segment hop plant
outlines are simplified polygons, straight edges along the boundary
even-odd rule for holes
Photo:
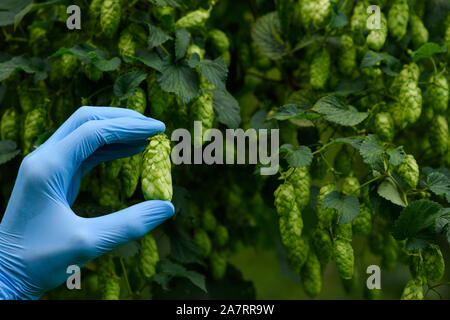
[[[78,67],[78,63],[77,58],[75,55],[71,54],[63,54],[61,57],[61,69],[63,77],[68,78],[73,78],[75,72],[77,71]]]
[[[441,73],[437,74],[434,74],[430,77],[429,82],[427,89],[427,96],[426,103],[433,108],[434,112],[438,114],[444,114],[447,110],[449,99],[449,85],[447,79],[445,75]]]
[[[357,52],[351,36],[345,34],[341,36],[341,48],[340,53],[338,57],[338,64],[339,70],[343,75],[349,76],[353,74],[357,66],[357,62],[356,60],[357,56]]]
[[[127,108],[138,112],[142,114],[144,114],[146,109],[147,104],[146,103],[146,96],[145,92],[142,88],[138,87],[135,93],[127,99],[126,106]]]
[[[342,147],[339,152],[338,152],[334,161],[334,168],[335,168],[337,172],[341,173],[343,176],[347,176],[351,173],[352,169],[352,158],[350,152],[344,147]]]
[[[275,206],[278,213],[280,217],[283,216],[287,216],[293,211],[298,211],[298,208],[296,204],[294,189],[291,183],[284,183],[279,185],[279,187],[275,190],[274,194],[275,200]]]
[[[223,279],[226,273],[227,267],[227,261],[224,255],[216,251],[212,253],[211,252],[210,261],[210,266],[211,272],[213,279],[218,280],[219,280]]]
[[[24,151],[25,155],[31,152],[31,145],[34,139],[45,130],[47,113],[44,108],[36,108],[28,113],[25,118],[24,127],[23,137]]]
[[[108,207],[115,210],[120,208],[122,205],[120,198],[120,189],[121,191],[120,181],[116,179],[107,181],[109,180],[104,181],[101,185],[99,194],[98,203],[102,206]]]
[[[331,223],[335,221],[337,216],[337,212],[336,210],[331,208],[323,209],[322,206],[324,197],[336,189],[334,185],[333,184],[329,184],[320,188],[319,194],[317,200],[317,214],[319,227],[320,226],[324,228],[328,227]]]
[[[102,163],[103,175],[104,175],[106,179],[114,180],[115,179],[119,176],[124,160],[125,159],[122,158],[110,161],[109,161],[103,164]]]
[[[307,0],[300,2],[300,12],[302,21],[305,28],[308,29],[311,23],[317,29],[321,29],[325,25],[329,18],[331,14],[331,4],[330,0]]]
[[[429,140],[432,150],[438,155],[444,155],[447,151],[448,148],[449,132],[448,124],[445,116],[437,115],[434,121],[434,125],[430,127]]]
[[[318,52],[311,63],[310,74],[310,82],[311,86],[315,89],[324,89],[328,80],[330,76],[331,59],[330,54],[328,50],[324,48]]]
[[[171,149],[169,140],[165,134],[158,134],[151,138],[150,137],[150,142],[144,152],[142,174],[141,178],[143,195],[146,200],[154,199],[171,201],[173,192],[172,187],[171,167],[170,156]]]
[[[173,96],[170,94],[162,90],[157,82],[156,72],[150,75],[150,76],[147,82],[148,86],[148,101],[150,105],[150,112],[151,116],[157,119],[164,120],[168,117],[168,111],[170,107],[173,102]]]
[[[118,48],[120,56],[125,57],[133,57],[135,52],[136,44],[133,36],[129,30],[130,29],[125,29],[125,30],[121,32],[119,39],[118,46]]]
[[[422,95],[421,90],[418,85],[416,81],[407,81],[400,87],[399,96],[399,101],[400,105],[407,107],[406,119],[409,124],[414,124],[420,117],[422,109]]]
[[[121,4],[120,0],[104,0],[101,7],[100,16],[100,24],[102,31],[108,38],[112,38],[116,33],[118,29],[120,23],[121,15]]]
[[[142,161],[142,154],[140,153],[131,157],[125,158],[122,163],[122,167],[120,173],[123,188],[126,198],[130,198],[134,193],[137,187],[141,173]]]
[[[281,238],[283,245],[289,248],[296,246],[296,240],[300,238],[301,234],[302,234],[303,222],[300,212],[297,210],[292,210],[286,215],[280,217],[279,222]]]
[[[381,49],[384,45],[387,37],[388,31],[386,18],[382,12],[380,12],[380,28],[378,29],[371,30],[368,36],[367,37],[366,42],[369,48],[370,48],[377,51]]]
[[[391,142],[393,141],[395,133],[395,128],[394,121],[392,118],[391,114],[387,112],[381,112],[376,114],[374,122],[375,132],[377,135],[382,141]]]
[[[99,69],[92,63],[88,63],[90,64],[82,64],[82,69],[87,78],[95,82],[97,82],[102,78],[103,74],[103,72]]]
[[[115,272],[115,267],[112,255],[106,254],[97,259],[97,271],[98,277],[99,287],[103,300],[118,300],[120,295],[120,280],[117,276]]]
[[[338,239],[334,241],[333,248],[333,254],[337,269],[340,275],[344,279],[350,279],[353,277],[354,267],[354,253],[350,241]]]
[[[406,0],[395,0],[388,14],[388,26],[390,34],[398,41],[402,39],[405,36],[407,29],[409,17],[409,8],[408,4]]]
[[[431,245],[423,250],[423,266],[427,281],[432,282],[438,282],[443,278],[445,269],[445,263],[440,248],[436,245]]]
[[[302,268],[307,260],[310,249],[309,240],[303,236],[300,237],[295,239],[295,243],[291,246],[287,248],[287,257],[290,268],[296,273],[300,273]]]
[[[404,183],[405,182],[410,188],[414,188],[417,186],[419,178],[419,167],[413,155],[406,155],[404,159],[400,165],[398,166],[397,171],[398,174]]]
[[[195,244],[198,246],[200,255],[204,257],[206,257],[210,254],[212,246],[211,241],[206,231],[202,229],[197,229],[194,234],[194,235],[193,239]]]
[[[175,25],[177,28],[196,29],[203,27],[206,21],[209,19],[210,15],[210,10],[200,9],[196,10],[188,13],[182,17],[178,20],[177,20]]]
[[[311,178],[307,166],[302,168],[296,168],[290,172],[289,176],[288,174],[287,182],[292,184],[294,190],[295,198],[296,203],[299,210],[302,210],[308,205],[310,196],[310,184]]]
[[[204,230],[208,232],[212,232],[216,229],[217,223],[217,221],[211,210],[207,209],[209,210],[205,210],[202,215],[202,226]]]
[[[224,226],[222,225],[218,225],[214,231],[214,240],[215,244],[219,247],[223,247],[224,246],[228,243],[229,237],[228,229]]]
[[[351,223],[348,223],[344,224],[336,224],[334,228],[334,235],[335,239],[349,241],[349,243],[352,239],[353,234],[352,233],[352,225]]]
[[[383,248],[382,257],[382,265],[385,270],[389,271],[393,270],[396,265],[398,257],[398,246],[396,240],[389,234],[385,239],[385,243]]]
[[[159,260],[159,255],[156,242],[154,238],[151,234],[147,234],[141,238],[141,247],[139,259],[142,272],[145,277],[148,278],[152,277],[156,273],[155,268]]]
[[[410,24],[412,39],[415,48],[419,48],[422,45],[428,42],[429,36],[429,34],[420,17],[419,18],[416,14],[412,13],[410,16]]]
[[[312,239],[313,246],[321,265],[324,267],[330,262],[333,256],[333,243],[330,236],[328,231],[323,229],[316,229],[313,234]]]
[[[0,128],[1,136],[1,140],[12,140],[18,142],[20,134],[20,120],[18,112],[13,108],[8,108],[4,113],[1,119]]]
[[[215,49],[221,54],[226,52],[229,50],[230,44],[227,35],[222,31],[218,29],[213,29],[208,32],[208,37],[210,40]]]
[[[191,117],[193,121],[201,121],[203,137],[199,136],[194,136],[194,144],[198,146],[203,144],[205,141],[204,139],[206,130],[211,129],[213,126],[214,119],[213,100],[213,93],[207,92],[203,94],[192,104],[191,111],[192,116]]]
[[[351,175],[347,177],[343,180],[342,191],[345,194],[350,195],[354,195],[359,198],[360,192],[360,184],[357,178],[352,173]]]
[[[102,291],[102,299],[105,300],[119,300],[120,296],[120,279],[117,277],[110,277],[105,280],[105,284]]]
[[[308,258],[305,264],[302,269],[301,274],[302,279],[303,287],[306,293],[312,298],[316,297],[321,292],[322,288],[322,284],[321,265],[316,255],[312,249],[309,252]]]
[[[363,0],[364,1],[358,1],[353,10],[353,12],[350,23],[352,31],[358,30],[362,30],[366,28],[367,21],[368,17],[367,10],[368,5],[367,1]]]
[[[423,294],[423,290],[422,281],[419,279],[413,279],[409,281],[408,282],[405,287],[401,296],[401,300],[423,300],[424,296]]]
[[[352,224],[352,230],[353,234],[358,235],[366,236],[370,233],[372,226],[372,216],[370,208],[364,203],[363,202],[360,206],[360,210],[358,215],[353,219]]]

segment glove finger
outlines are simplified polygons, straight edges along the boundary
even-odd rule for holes
[[[168,201],[153,200],[140,203],[111,214],[95,218],[89,218],[88,223],[91,234],[97,235],[94,243],[96,255],[100,255],[130,241],[137,239],[141,237],[166,220],[173,216],[174,212],[174,206]]]
[[[116,143],[131,144],[144,140],[153,135],[159,132],[164,132],[165,128],[164,124],[160,121],[148,118],[144,119],[130,118],[116,118],[116,119],[89,121],[80,126],[70,134],[55,145],[55,153],[60,155],[62,163],[64,163],[63,171],[61,172],[65,190],[66,190],[74,174],[86,159],[93,155],[98,149],[107,145]]]
[[[131,118],[146,119],[148,118],[140,113],[130,109],[113,107],[97,107],[83,106],[74,112],[56,131],[41,147],[46,145],[50,145],[55,143],[59,141],[68,135],[73,131],[86,122],[94,120],[103,120],[127,117]]]

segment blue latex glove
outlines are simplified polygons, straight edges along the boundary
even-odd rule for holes
[[[66,271],[68,266],[73,265],[83,266],[91,260],[125,243],[140,237],[173,215],[174,208],[169,201],[146,201],[112,214],[95,218],[81,218],[70,209],[78,193],[81,178],[92,168],[102,162],[132,155],[144,150],[149,136],[165,130],[163,122],[148,118],[134,111],[120,108],[90,107],[81,107],[42,145],[24,159],[20,167],[17,179],[3,219],[0,225],[0,299],[38,299],[46,291],[64,283],[69,275]]]

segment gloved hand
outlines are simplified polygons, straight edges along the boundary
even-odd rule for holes
[[[140,237],[173,215],[174,206],[168,201],[146,201],[115,213],[95,218],[84,218],[77,215],[70,209],[78,193],[81,178],[92,168],[102,162],[133,155],[144,150],[149,136],[165,130],[163,122],[148,118],[130,109],[95,107],[82,107],[73,114],[48,140],[25,158],[21,164],[15,185],[3,219],[0,225],[0,299],[38,299],[46,291],[64,283],[69,275],[66,271],[68,266],[73,265],[84,266],[87,262],[120,245]]]

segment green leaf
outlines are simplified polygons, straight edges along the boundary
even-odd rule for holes
[[[406,204],[403,199],[401,191],[400,191],[395,183],[391,178],[387,177],[382,182],[378,187],[377,192],[380,196],[387,200],[388,200],[397,205],[404,207],[406,207]]]
[[[154,52],[151,52],[145,49],[138,49],[136,51],[134,59],[141,62],[147,66],[158,71],[158,72],[162,72],[162,61],[160,57]]]
[[[241,122],[239,102],[234,98],[231,94],[224,90],[217,89],[212,91],[214,95],[213,102],[213,107],[215,112],[216,118],[219,122],[224,124],[230,128],[237,128]]]
[[[14,28],[16,28],[27,14],[40,9],[49,7],[53,6],[62,2],[62,0],[51,0],[51,1],[36,3],[32,2],[30,3],[19,11],[16,15],[14,19]]]
[[[345,138],[339,138],[335,140],[335,143],[338,144],[349,144],[354,148],[359,150],[364,140],[362,137],[349,137]]]
[[[268,120],[266,119],[268,111],[264,110],[258,110],[258,111],[254,113],[250,121],[250,127],[256,130],[263,129],[269,129],[267,130],[274,129],[278,129],[278,125],[276,121],[274,120]]]
[[[17,146],[15,142],[11,140],[3,140],[1,141],[0,142],[0,165],[5,163],[11,160],[15,157],[21,152],[17,148]]]
[[[306,146],[300,146],[292,150],[289,150],[285,157],[288,163],[293,167],[299,168],[304,167],[308,165],[312,162],[313,157],[312,152],[310,148]]]
[[[122,75],[118,78],[114,84],[113,90],[115,95],[121,100],[123,100],[131,96],[136,92],[137,88],[143,80],[145,80],[146,76],[145,72],[141,71],[132,71]]]
[[[88,55],[90,57],[92,64],[93,64],[100,70],[104,72],[114,71],[120,67],[121,62],[120,58],[116,57],[109,59],[109,60],[99,56],[97,52],[93,51],[94,52],[89,52]]]
[[[381,62],[385,62],[386,64],[390,66],[399,63],[398,59],[386,53],[380,52],[376,52],[369,50],[364,57],[361,63],[361,68],[366,68],[374,66],[378,66]]]
[[[441,173],[437,172],[432,172],[427,176],[426,183],[427,187],[434,193],[439,196],[445,196],[447,202],[450,202],[450,180],[448,177]]]
[[[331,208],[335,209],[339,212],[340,216],[339,224],[343,224],[350,223],[359,213],[359,201],[355,196],[351,195],[346,195],[342,194],[337,191],[333,191],[325,196],[323,200],[322,208],[324,209]]]
[[[184,57],[185,55],[190,42],[190,35],[186,29],[184,28],[180,28],[176,30],[175,45],[175,52],[176,60],[178,60]]]
[[[397,166],[401,164],[406,155],[405,150],[404,152],[403,146],[400,146],[396,148],[388,151],[387,152],[389,163],[394,166]]]
[[[139,241],[132,241],[119,246],[110,252],[112,254],[118,257],[125,258],[123,259],[129,258],[134,256],[139,252],[140,246],[138,242]]]
[[[225,62],[221,56],[213,61],[206,59],[199,63],[200,67],[200,71],[202,75],[207,81],[215,86],[219,89],[225,89],[225,84],[228,74],[228,70]]]
[[[3,26],[5,26],[13,24],[14,22],[15,13],[11,11],[0,11],[0,27]]]
[[[415,238],[411,238],[407,240],[406,244],[406,248],[408,251],[412,251],[421,249],[425,249],[430,243],[429,241],[422,239]]]
[[[146,0],[148,1],[152,3],[152,4],[156,4],[157,6],[166,7],[166,6],[173,7],[179,7],[180,5],[178,1],[179,0]]]
[[[379,144],[377,140],[375,135],[371,134],[370,134],[363,141],[359,150],[364,162],[369,165],[373,166],[383,161],[384,150],[383,149]]]
[[[0,3],[0,10],[10,11],[13,12],[17,12],[32,2],[32,0],[2,0]]]
[[[203,290],[205,292],[207,292],[205,284],[205,277],[198,272],[186,270],[185,266],[179,265],[174,263],[166,259],[161,261],[161,267],[164,273],[165,273],[172,277],[181,277],[186,278],[192,282],[196,286]]]
[[[261,50],[262,53],[272,59],[275,60],[281,59],[286,53],[285,46],[281,39],[280,34],[280,23],[277,12],[271,12],[263,16],[258,19],[255,24],[252,31],[252,37],[255,42]]]
[[[411,203],[405,208],[401,212],[398,218],[393,225],[393,236],[398,240],[402,240],[408,238],[414,238],[423,239],[427,234],[427,229],[434,226],[436,219],[443,214],[441,209],[443,208],[437,203],[429,200],[425,200],[418,200]]]
[[[297,104],[288,104],[281,107],[274,113],[270,116],[269,115],[268,120],[274,119],[282,121],[285,120],[296,118],[302,118],[310,120],[318,119],[317,118],[321,116],[311,112],[307,111],[309,110],[300,109]]]
[[[149,25],[149,34],[147,42],[148,40],[149,49],[159,46],[169,40],[173,38],[164,31],[158,27],[153,25]]]
[[[364,79],[362,78],[358,78],[354,80],[344,79],[339,80],[339,81],[334,92],[334,94],[344,96],[360,92],[364,90],[366,85]]]
[[[162,74],[157,78],[162,90],[176,94],[180,98],[183,103],[188,103],[193,98],[198,95],[199,89],[199,81],[197,72],[189,67],[185,59],[174,63],[173,64],[169,57],[163,60],[162,69]]]
[[[423,45],[418,49],[412,53],[412,58],[414,62],[416,62],[421,59],[429,58],[438,53],[443,53],[447,51],[447,48],[444,46],[440,46],[439,44],[431,42],[428,42]]]
[[[43,60],[36,58],[30,58],[22,56],[16,56],[7,61],[0,63],[0,81],[7,79],[14,71],[22,70],[23,71],[30,74],[35,73],[42,71]]]
[[[330,95],[331,96],[326,96],[318,100],[314,106],[313,110],[319,113],[324,115],[326,120],[336,123],[343,126],[354,126],[360,123],[366,119],[369,113],[365,112],[360,112],[355,108],[347,104],[344,99],[340,98],[336,96]]]
[[[330,27],[333,29],[343,27],[349,24],[347,23],[349,22],[347,16],[344,12],[337,12],[337,14],[334,14],[333,17]]]

